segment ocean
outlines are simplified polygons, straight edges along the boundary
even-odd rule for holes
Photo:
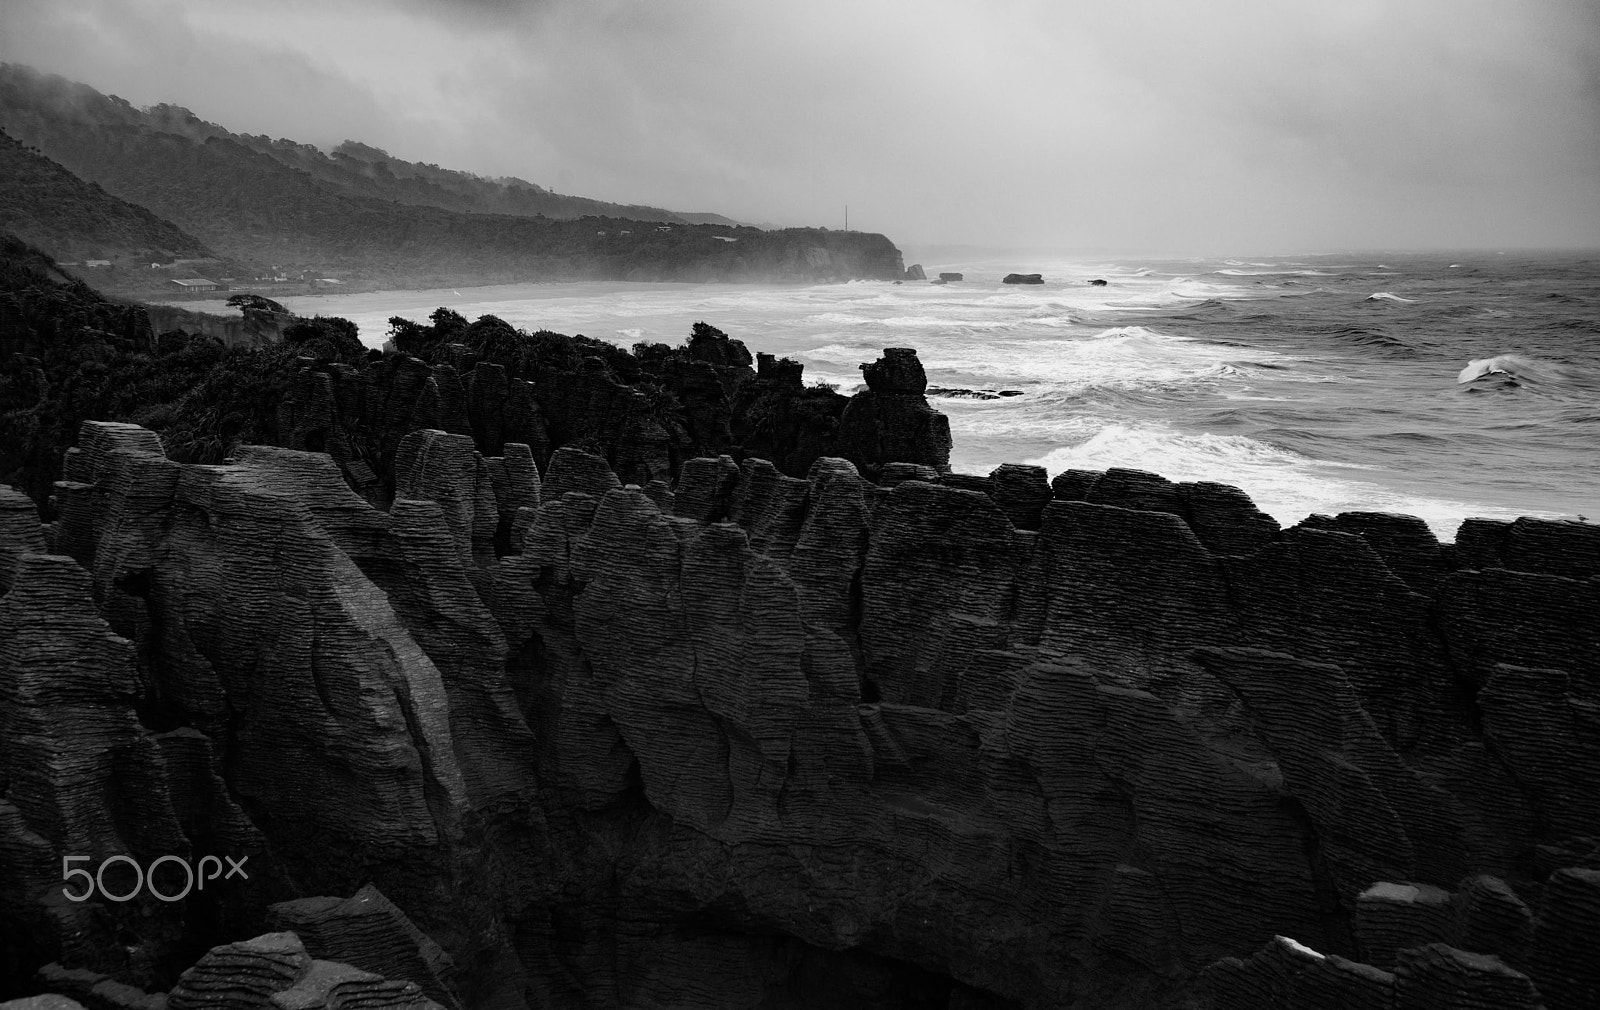
[[[1005,461],[1043,464],[1052,475],[1069,468],[1132,467],[1179,480],[1211,480],[1236,485],[1286,526],[1312,513],[1387,511],[1418,515],[1446,542],[1464,517],[1600,517],[1600,256],[1463,253],[1458,255],[1356,255],[1279,258],[1093,261],[1033,258],[929,264],[927,270],[962,272],[961,282],[861,282],[813,286],[567,283],[286,298],[293,312],[349,317],[370,346],[382,345],[391,315],[419,319],[443,304],[472,319],[488,312],[524,329],[580,333],[629,346],[640,340],[681,343],[700,319],[761,350],[804,362],[806,381],[830,381],[849,393],[861,384],[858,366],[892,345],[916,348],[935,389],[929,400],[950,417],[955,470],[983,474]],[[1043,274],[1044,284],[1017,286],[1000,283],[1010,271]]]

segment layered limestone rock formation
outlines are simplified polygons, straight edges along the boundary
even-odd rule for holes
[[[1509,1010],[1579,1010],[1600,1005],[1600,965],[1592,955],[1600,946],[1600,871],[1572,868],[1560,870],[1542,885],[1541,910],[1536,917],[1506,882],[1485,875],[1466,879],[1454,893],[1429,885],[1375,884],[1357,898],[1356,932],[1362,961],[1320,953],[1281,935],[1248,958],[1224,958],[1203,973],[1214,1005],[1229,1010],[1316,1010],[1327,1006],[1358,1010],[1406,1010],[1441,1007],[1491,1007]]]
[[[939,471],[948,471],[951,446],[948,418],[929,407],[925,394],[927,383],[925,372],[913,348],[886,348],[881,360],[861,366],[868,388],[852,397],[839,420],[838,454],[852,462],[869,477],[876,477],[883,466],[893,463],[927,464]]]
[[[570,446],[548,458],[513,440],[488,457],[467,432],[411,430],[394,443],[395,493],[387,511],[353,491],[329,454],[250,447],[219,467],[174,464],[142,428],[88,423],[57,490],[61,520],[45,531],[16,508],[0,512],[0,759],[0,931],[29,941],[17,961],[59,961],[156,990],[215,941],[290,928],[339,958],[398,943],[421,996],[474,1008],[818,1005],[1012,1007],[1185,1005],[1207,968],[1241,992],[1306,992],[1304,1006],[1468,1006],[1455,992],[1582,1006],[1599,915],[1600,808],[1593,800],[1600,598],[1595,527],[1535,520],[1477,525],[1451,550],[1404,522],[1351,514],[1280,529],[1234,489],[1115,470],[1057,478],[1020,466],[977,479],[944,473],[944,461],[880,458],[876,485],[845,459],[819,457],[803,477],[733,456],[684,461],[675,483],[641,482]],[[248,855],[251,874],[181,903],[68,903],[59,896],[61,856]],[[874,410],[916,398],[920,370],[893,353],[866,373]]]
[[[681,348],[641,344],[634,355],[608,345],[608,358],[582,353],[601,343],[547,334],[543,346],[489,316],[467,328],[504,328],[503,345],[440,342],[422,327],[403,342],[429,360],[398,353],[358,364],[304,360],[277,412],[277,443],[287,448],[325,452],[337,462],[347,482],[372,503],[386,509],[393,502],[400,444],[412,431],[434,429],[468,437],[485,457],[501,457],[507,445],[519,445],[543,469],[560,446],[581,447],[600,455],[619,477],[643,486],[656,479],[671,485],[687,461],[710,454],[766,459],[790,476],[804,476],[819,457],[841,456],[872,472],[885,461],[925,462],[946,469],[950,445],[947,419],[927,405],[922,367],[911,349],[888,349],[867,377],[871,391],[852,399],[824,387],[803,385],[803,364],[762,354],[756,364],[742,342],[701,322]],[[536,364],[502,364],[485,357],[492,351],[513,362],[533,344],[546,356]]]
[[[42,995],[0,1004],[0,1010],[262,1010],[447,1010],[424,994],[422,986],[403,978],[392,978],[345,963],[316,957],[294,932],[276,932],[213,947],[179,977],[171,992],[152,994],[93,972],[48,964],[39,974],[39,983],[53,991]]]

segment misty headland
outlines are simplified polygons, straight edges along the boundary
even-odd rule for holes
[[[8,189],[0,225],[82,269],[102,288],[147,297],[221,298],[232,288],[266,293],[576,280],[803,282],[902,277],[901,253],[881,234],[813,228],[767,229],[745,226],[717,214],[685,213],[562,196],[516,178],[492,179],[402,160],[349,140],[328,152],[292,140],[235,134],[170,103],[138,110],[122,99],[21,65],[3,64],[0,75],[0,153],[9,175],[30,184]],[[104,222],[120,215],[138,223],[109,231]]]

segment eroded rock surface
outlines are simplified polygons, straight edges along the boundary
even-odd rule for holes
[[[58,489],[62,517],[48,539],[19,512],[0,525],[12,586],[0,601],[0,927],[30,938],[22,956],[153,983],[179,955],[277,923],[342,952],[413,943],[419,997],[468,1006],[1183,1006],[1203,970],[1229,1006],[1452,1006],[1458,992],[1576,1007],[1594,984],[1579,966],[1600,916],[1594,881],[1600,812],[1572,782],[1594,761],[1596,572],[1556,560],[1548,544],[1597,535],[1525,521],[1469,550],[1439,551],[1408,524],[1356,515],[1279,530],[1233,488],[1172,484],[1130,471],[1060,477],[1047,501],[1042,473],[1015,467],[960,485],[928,459],[890,458],[880,486],[843,458],[819,457],[802,479],[750,458],[685,460],[677,486],[619,478],[600,458],[564,447],[545,466],[519,441],[486,458],[468,433],[421,427],[396,442],[394,503],[380,511],[321,453],[249,448],[221,466],[176,465],[141,428],[88,423]],[[249,853],[251,879],[197,905],[71,904],[59,899],[61,856]],[[919,367],[893,354],[867,372],[870,396],[918,398]],[[301,952],[262,954],[261,979],[299,978]]]
[[[925,394],[927,383],[925,372],[914,350],[907,348],[886,348],[881,359],[861,366],[868,388],[852,397],[839,418],[837,453],[874,478],[886,464],[907,463],[928,465],[941,472],[948,471],[951,445],[948,418],[929,407]]]

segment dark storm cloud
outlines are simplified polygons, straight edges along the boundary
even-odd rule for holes
[[[732,214],[747,220],[838,225],[848,202],[852,225],[885,231],[900,241],[1138,249],[1297,250],[1328,247],[1596,244],[1600,236],[1600,32],[1593,2],[1520,5],[1466,0],[1162,3],[805,3],[459,0],[279,4],[68,1],[8,5],[0,57],[27,62],[144,103],[171,100],[232,128],[331,144],[352,136],[408,157],[489,174],[514,174],[571,193]]]

